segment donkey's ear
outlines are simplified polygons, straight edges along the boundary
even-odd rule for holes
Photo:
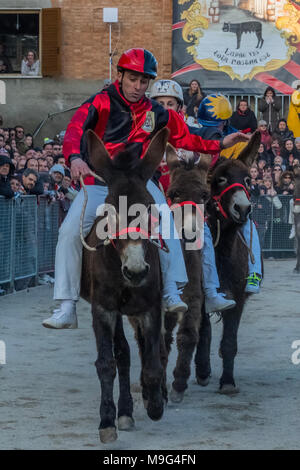
[[[172,171],[176,168],[180,166],[180,161],[176,152],[175,148],[169,143],[167,143],[166,152],[166,160],[170,171]]]
[[[258,155],[258,151],[261,141],[261,135],[260,131],[256,130],[253,134],[250,140],[247,145],[241,152],[238,157],[238,160],[244,163],[246,166],[251,167],[253,163],[256,159]]]
[[[169,130],[165,127],[159,131],[152,139],[145,155],[141,162],[140,173],[142,178],[147,181],[151,178],[162,159],[164,154],[169,135]]]
[[[110,176],[112,164],[109,154],[106,149],[102,141],[93,130],[89,129],[86,133],[87,144],[88,150],[89,160],[94,169],[97,174],[103,178],[107,183],[110,178]]]
[[[211,155],[204,154],[200,154],[200,156],[199,160],[197,164],[197,166],[199,170],[203,170],[207,172],[208,172],[210,165],[211,165],[212,157]]]

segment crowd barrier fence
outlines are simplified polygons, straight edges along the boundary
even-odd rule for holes
[[[26,196],[15,199],[6,199],[0,195],[0,290],[5,293],[25,288],[29,285],[37,285],[39,275],[54,272],[55,252],[59,227],[59,201],[49,203],[47,197],[41,195],[38,199],[34,196]],[[292,226],[289,222],[291,196],[279,195],[275,197],[261,196],[252,198],[253,209],[252,218],[256,224],[261,244],[262,250],[266,255],[283,256],[294,252],[294,240],[288,238]]]

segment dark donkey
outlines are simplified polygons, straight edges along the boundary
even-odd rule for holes
[[[96,232],[99,221],[106,223],[105,219],[97,219],[86,241],[92,247],[98,246],[94,252],[84,250],[83,257],[81,289],[81,296],[92,304],[93,326],[97,344],[98,356],[95,364],[101,385],[100,426],[100,439],[103,443],[114,441],[117,437],[115,425],[116,409],[113,398],[113,386],[117,367],[119,377],[118,426],[119,430],[128,430],[133,428],[134,422],[132,417],[133,403],[130,391],[130,353],[129,346],[124,334],[122,315],[127,315],[133,321],[140,351],[142,367],[141,380],[143,397],[147,403],[147,413],[152,420],[159,420],[162,416],[167,393],[164,381],[164,368],[162,364],[161,353],[163,349],[161,341],[161,277],[158,248],[146,238],[134,240],[120,237],[116,233],[113,241],[100,244]],[[141,160],[125,151],[112,161],[101,140],[90,130],[87,136],[90,161],[98,175],[104,179],[108,187],[108,195],[105,202],[114,208],[113,215],[108,216],[107,226],[112,225],[111,216],[116,221],[121,224],[122,217],[119,211],[119,195],[126,196],[128,208],[135,204],[142,204],[147,208],[155,202],[146,188],[147,181],[151,178],[163,155],[168,137],[168,129],[162,129],[152,140],[145,156]],[[134,217],[128,217],[128,225]]]
[[[170,398],[174,402],[181,402],[185,391],[190,374],[190,367],[193,355],[199,339],[199,330],[201,322],[201,310],[204,298],[202,286],[202,255],[201,244],[192,244],[193,236],[200,236],[196,233],[203,225],[203,206],[209,197],[210,191],[207,181],[207,174],[211,160],[210,156],[202,155],[198,163],[194,163],[194,159],[187,161],[179,161],[175,149],[167,144],[167,162],[170,170],[171,182],[168,191],[168,196],[174,208],[175,220],[179,220],[181,227],[176,224],[178,232],[182,234],[183,250],[189,283],[185,286],[183,293],[183,300],[188,304],[188,311],[179,318],[167,312],[165,318],[165,344],[169,353],[172,341],[172,332],[179,319],[179,325],[177,336],[177,345],[178,353],[176,366],[173,372],[174,377]],[[178,210],[182,212],[177,219],[176,214]],[[184,210],[188,207],[188,211]]]
[[[220,380],[220,393],[227,394],[235,393],[239,391],[235,384],[234,375],[234,361],[237,351],[237,333],[245,302],[248,295],[245,293],[246,281],[248,274],[248,248],[240,232],[240,228],[248,219],[251,209],[251,204],[249,200],[250,180],[249,170],[256,157],[260,141],[260,133],[256,132],[236,160],[229,160],[220,158],[212,173],[211,180],[211,198],[207,205],[208,223],[210,227],[215,244],[216,263],[220,280],[221,291],[227,293],[229,298],[233,298],[236,302],[236,306],[222,313],[223,327],[223,333],[219,353],[223,360],[223,373]],[[211,330],[209,317],[205,315],[203,322],[195,359],[196,365],[196,376],[202,380],[197,383],[207,384],[211,373],[210,362],[210,350]]]
[[[294,174],[294,180],[295,186],[293,200],[294,201],[293,212],[295,228],[296,251],[297,257],[297,263],[294,272],[300,274],[300,166],[295,166],[293,170]]]

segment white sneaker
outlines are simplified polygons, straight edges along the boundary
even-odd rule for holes
[[[174,313],[185,313],[188,309],[188,307],[186,303],[182,301],[179,295],[175,295],[171,296],[167,296],[163,298],[163,309],[169,312]]]
[[[208,313],[223,311],[233,307],[237,304],[234,300],[224,298],[225,294],[220,293],[216,293],[216,295],[208,297],[205,297],[205,311],[208,315]]]
[[[289,239],[291,239],[295,238],[296,233],[295,232],[295,225],[293,224],[290,232]]]
[[[53,315],[42,322],[42,325],[47,328],[60,329],[74,329],[78,328],[78,325],[76,311],[76,303],[67,306],[62,304],[60,308],[55,310],[54,311]]]

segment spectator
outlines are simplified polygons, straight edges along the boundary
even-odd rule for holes
[[[266,162],[270,163],[270,157],[268,153],[264,144],[262,143],[261,143],[258,150],[258,161],[260,160],[264,160]]]
[[[78,191],[71,186],[72,181],[71,178],[71,174],[69,170],[70,169],[65,169],[65,174],[61,185],[61,189],[65,191],[66,198],[70,200],[70,201],[74,200],[78,193]]]
[[[33,149],[33,138],[32,134],[28,133],[25,136],[25,144],[27,147],[27,149]]]
[[[281,176],[283,171],[281,166],[276,164],[275,164],[272,171],[272,176],[274,184],[274,189],[275,189],[277,193],[277,191],[279,184]]]
[[[270,164],[273,165],[274,159],[277,155],[280,155],[281,151],[280,147],[280,143],[279,139],[274,137],[274,134],[272,137],[271,147],[269,151],[267,152],[269,159]]]
[[[278,139],[281,146],[282,147],[284,143],[285,140],[290,139],[294,139],[293,133],[290,131],[287,125],[287,121],[284,119],[280,119],[272,135],[273,138],[277,138]]]
[[[16,139],[16,132],[14,128],[10,128],[9,132],[10,136],[10,139]]]
[[[9,59],[6,55],[5,52],[5,47],[3,43],[1,41],[0,43],[0,73],[13,73],[13,69]]]
[[[198,109],[199,105],[204,97],[207,95],[202,91],[200,83],[196,80],[195,79],[190,82],[188,90],[185,91],[183,95],[184,100],[184,104],[183,111],[185,115],[195,117],[197,116]]]
[[[299,166],[300,166],[300,160],[298,158],[294,158],[293,162],[292,166],[293,164],[293,168]]]
[[[12,176],[10,179],[10,184],[11,188],[14,193],[15,196],[16,194],[17,193],[21,193],[22,191],[21,184],[17,176]]]
[[[262,120],[258,122],[258,130],[260,131],[261,135],[261,143],[265,146],[266,150],[269,150],[271,147],[272,138],[267,128],[267,122],[263,120]]]
[[[43,194],[44,190],[43,189],[43,185],[40,181],[38,185],[38,173],[33,169],[26,168],[24,171],[21,178],[23,187],[25,192],[25,194],[38,195]]]
[[[44,172],[42,173],[47,173],[49,172],[49,168],[48,167],[46,158],[45,158],[42,157],[37,159],[38,165],[38,171],[39,173]]]
[[[17,174],[21,174],[22,173],[24,168],[25,168],[26,162],[27,161],[25,156],[23,155],[22,154],[17,162],[16,168],[16,172]]]
[[[43,152],[42,148],[38,147],[35,147],[33,150],[35,151],[36,157],[37,159],[43,157]]]
[[[36,154],[34,150],[35,149],[28,149],[27,151],[26,149],[25,156],[27,160],[31,158],[37,158]]]
[[[16,146],[18,150],[21,154],[25,154],[27,148],[25,143],[24,128],[23,126],[18,125],[15,127],[16,137]]]
[[[5,146],[5,140],[4,135],[0,135],[0,149],[4,148]]]
[[[256,166],[252,166],[250,169],[251,182],[250,186],[251,190],[251,196],[253,196],[258,197],[260,194],[258,178],[259,174],[258,170]]]
[[[47,155],[49,156],[46,156],[47,163],[49,170],[51,169],[54,164],[54,159],[52,155]]]
[[[34,169],[37,173],[38,171],[38,162],[36,158],[33,157],[29,158],[26,162],[25,169],[29,168],[30,169]]]
[[[35,76],[39,75],[39,71],[40,65],[36,52],[32,50],[30,50],[29,52],[28,50],[26,57],[22,60],[21,67],[21,73],[22,75],[31,76]]]
[[[51,142],[47,142],[43,144],[43,157],[46,157],[51,156],[53,159],[53,146]]]
[[[247,100],[242,99],[239,102],[235,112],[232,115],[230,119],[230,125],[236,129],[240,131],[253,132],[257,129],[257,120],[253,111],[249,108]]]
[[[279,113],[281,109],[281,103],[280,98],[276,96],[275,90],[270,86],[266,88],[263,98],[258,100],[258,109],[261,113],[261,117],[267,124],[267,130],[272,134],[276,127],[276,125],[279,119]]]
[[[280,155],[279,155],[274,158],[273,166],[274,165],[278,165],[282,168],[283,172],[286,168],[286,163],[282,156]]]
[[[282,156],[284,159],[286,163],[286,167],[290,170],[292,169],[292,165],[294,158],[298,158],[300,154],[297,150],[292,139],[289,139],[284,142],[284,147],[282,151]]]
[[[300,137],[296,137],[294,143],[294,144],[296,148],[300,155]]]
[[[55,158],[54,156],[54,163],[56,164],[60,164],[62,167],[67,168],[65,159],[63,155],[62,154],[58,154]]]
[[[52,149],[53,153],[52,152],[54,159],[59,155],[62,153],[62,147],[59,142],[54,142],[53,145]],[[56,161],[55,161],[56,163],[58,162]]]
[[[293,176],[293,172],[289,171],[284,171],[281,175],[279,183],[277,190],[278,194],[287,195],[293,195],[294,189]]]
[[[65,173],[64,169],[61,165],[57,164],[56,164],[51,168],[50,172],[49,172],[55,184],[55,189],[59,189],[62,183]]]
[[[6,143],[10,142],[9,141],[9,129],[7,128],[3,128],[3,134],[5,142]]]
[[[10,178],[13,174],[15,170],[15,168],[11,161],[11,159],[4,155],[0,155],[0,196],[4,196],[7,198],[12,198],[14,195],[13,189],[12,191],[10,183]]]
[[[261,180],[263,179],[264,169],[266,166],[267,162],[264,156],[263,155],[258,159],[257,163],[258,169],[258,179]]]

